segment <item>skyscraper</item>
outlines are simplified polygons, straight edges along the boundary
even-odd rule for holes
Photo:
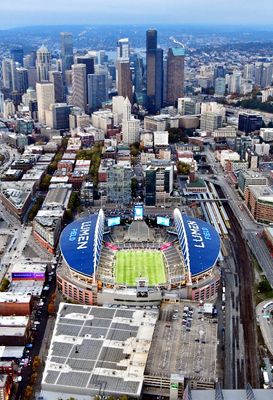
[[[45,82],[41,83],[37,83],[36,86],[37,99],[38,109],[38,118],[39,122],[45,124],[46,120],[46,111],[49,110],[49,106],[54,103],[54,87],[53,83],[50,83]]]
[[[120,96],[127,97],[132,101],[132,83],[130,65],[130,48],[128,38],[120,39],[117,44],[117,48],[116,71],[116,75],[118,95]]]
[[[107,178],[107,195],[108,201],[123,205],[124,204],[130,204],[132,199],[131,194],[131,179],[133,175],[131,167],[126,165],[115,165],[108,169]]]
[[[118,94],[119,96],[128,97],[131,101],[132,99],[132,84],[131,77],[130,64],[128,61],[120,59],[121,60],[117,60],[117,86]]]
[[[37,74],[37,81],[39,82],[48,81],[49,79],[49,73],[51,66],[51,57],[50,53],[46,47],[42,46],[38,49],[37,54],[36,64]]]
[[[5,89],[9,89],[12,90],[12,67],[13,61],[10,59],[4,58],[2,62],[2,70],[3,86]]]
[[[13,60],[14,61],[20,63],[21,67],[23,64],[23,60],[24,52],[22,47],[15,47],[10,50],[11,57]]]
[[[179,48],[169,48],[168,52],[167,61],[167,105],[173,105],[177,102],[178,98],[183,97],[184,89],[184,67],[185,49],[181,47]]]
[[[94,57],[90,56],[88,54],[84,56],[77,56],[75,57],[77,65],[78,64],[84,64],[86,67],[86,77],[90,74],[94,74],[95,71],[94,66],[95,62],[94,61]]]
[[[104,74],[89,74],[88,77],[88,100],[89,112],[92,112],[97,110],[101,107],[103,102],[105,102],[107,98],[106,79],[106,75]]]
[[[50,71],[49,74],[49,80],[52,84],[53,82],[54,88],[55,102],[58,103],[62,103],[64,99],[64,91],[62,73],[59,71]]]
[[[61,32],[60,37],[61,35],[61,53],[62,67],[63,77],[66,70],[70,70],[73,63],[73,38],[71,33],[67,32]]]
[[[140,135],[140,120],[134,118],[131,114],[131,104],[127,96],[125,100],[124,99],[123,110],[122,128],[123,142],[124,144],[129,145],[139,141]]]
[[[154,29],[149,29],[146,33],[146,74],[147,96],[147,108],[150,113],[155,113],[160,110],[162,105],[163,93],[163,53],[162,49],[157,49],[157,31]]]
[[[26,68],[20,67],[16,69],[16,90],[21,94],[27,93],[26,92],[27,90],[29,85],[28,82],[28,71]]]
[[[86,65],[84,64],[76,64],[72,65],[72,97],[73,105],[79,107],[84,111],[86,110],[87,102],[87,91],[86,70]]]

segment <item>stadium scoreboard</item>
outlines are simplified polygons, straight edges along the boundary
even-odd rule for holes
[[[166,217],[164,217],[158,216],[157,219],[157,225],[161,225],[167,227],[171,226],[170,225],[170,218]]]
[[[108,218],[107,222],[107,226],[110,227],[116,226],[120,225],[121,221],[121,218],[119,217],[115,217],[111,218]]]
[[[143,220],[144,212],[144,208],[142,204],[136,204],[134,207],[134,220]]]

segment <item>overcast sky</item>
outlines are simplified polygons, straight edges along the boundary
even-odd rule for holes
[[[90,24],[95,23],[106,24],[110,23],[119,24],[158,24],[162,23],[191,24],[238,24],[273,25],[273,0],[75,0],[0,0],[0,28],[46,24]]]

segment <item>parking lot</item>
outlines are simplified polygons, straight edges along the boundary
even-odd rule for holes
[[[191,302],[185,301],[180,303],[170,304],[163,304],[160,311],[160,317],[155,329],[152,345],[150,350],[147,364],[145,374],[150,376],[167,377],[173,374],[177,373],[194,380],[205,382],[212,382],[217,378],[216,363],[217,339],[217,319],[205,314],[203,308],[197,302]]]

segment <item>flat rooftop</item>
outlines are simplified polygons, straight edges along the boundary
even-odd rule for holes
[[[42,390],[56,392],[81,395],[107,395],[112,394],[139,397],[142,389],[144,371],[158,314],[158,311],[135,310],[86,306],[61,303],[59,309],[42,380]]]
[[[216,371],[217,359],[217,323],[212,323],[213,319],[205,315],[204,308],[200,306],[198,302],[185,302],[187,301],[173,304],[163,304],[161,308],[161,318],[157,321],[145,371],[145,375],[150,376],[158,376],[160,379],[165,377],[168,378],[173,374],[183,375],[185,378],[197,381],[210,382],[214,382],[217,377]],[[190,306],[192,311],[188,310]]]
[[[38,297],[42,296],[41,295],[43,290],[44,282],[42,279],[41,281],[35,280],[19,280],[15,281],[12,281],[9,287],[9,293],[12,293],[14,296],[18,294],[27,295],[32,295]]]
[[[29,303],[31,300],[31,295],[23,294],[15,294],[8,292],[0,292],[0,303],[4,302],[11,303],[15,302],[18,303]]]
[[[243,400],[247,399],[247,394],[246,390],[241,389],[229,390],[223,389],[222,392],[223,396],[223,400]],[[217,398],[215,394],[215,390],[191,390],[192,400],[214,400]],[[271,389],[252,389],[254,395],[255,400],[271,400],[273,397],[273,390]],[[248,398],[252,399],[252,397]]]

